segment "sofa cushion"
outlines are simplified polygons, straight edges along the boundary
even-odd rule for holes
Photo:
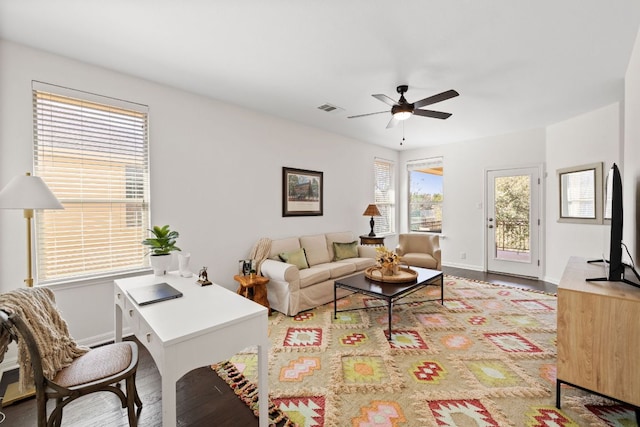
[[[289,252],[284,252],[279,254],[279,258],[284,262],[297,266],[299,270],[307,269],[309,266],[306,257],[304,248],[302,248]]]
[[[355,266],[355,271],[360,271],[375,265],[376,263],[375,259],[371,258],[361,257],[356,258],[351,258],[344,260],[334,262],[337,264],[351,264]]]
[[[331,271],[329,267],[325,264],[323,265],[317,265],[310,268],[306,269],[300,271],[300,288],[303,288],[322,282],[331,278]]]
[[[356,267],[354,263],[344,262],[330,262],[332,263],[319,264],[314,267],[318,267],[327,268],[330,272],[330,278],[332,279],[339,278],[345,275],[356,272]]]
[[[325,234],[326,240],[326,245],[328,249],[329,253],[330,260],[334,260],[335,255],[333,247],[333,242],[344,243],[348,243],[356,240],[352,232],[348,231],[343,232],[334,232]]]
[[[300,245],[305,249],[307,261],[310,266],[330,262],[329,251],[328,253],[326,239],[324,234],[317,235],[301,236],[300,238]]]
[[[401,261],[411,266],[421,267],[431,269],[437,269],[437,260],[432,256],[428,254],[422,253],[409,253],[401,256]]]
[[[334,254],[333,261],[337,261],[352,258],[358,257],[358,247],[357,249],[358,241],[351,241],[353,242],[345,243],[333,242],[332,245]]]
[[[295,237],[273,240],[272,239],[269,258],[274,259],[280,261],[279,254],[285,252],[291,252],[297,249],[301,248],[299,238]]]

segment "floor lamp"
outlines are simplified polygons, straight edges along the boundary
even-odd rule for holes
[[[27,277],[24,281],[27,287],[33,287],[32,262],[32,234],[31,232],[34,210],[51,209],[64,209],[61,204],[45,183],[40,177],[32,176],[27,171],[26,175],[14,177],[0,192],[0,209],[23,209],[26,222],[26,227],[27,237],[26,241],[27,251]],[[4,406],[31,396],[36,392],[32,389],[22,393],[18,391],[17,383],[8,385],[2,402]]]

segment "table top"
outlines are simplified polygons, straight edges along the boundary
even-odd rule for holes
[[[586,281],[587,278],[591,278],[603,277],[607,275],[607,271],[603,262],[590,263],[584,258],[572,256],[566,266],[561,279],[558,285],[558,290],[583,292],[611,297],[640,301],[640,287],[631,285],[623,282],[597,281]],[[637,282],[632,272],[625,268],[625,276],[632,281]]]
[[[336,280],[334,285],[336,286],[348,289],[364,291],[369,293],[391,298],[401,295],[418,287],[423,286],[429,282],[443,275],[442,271],[428,269],[417,267],[409,267],[418,273],[418,277],[415,281],[404,283],[392,283],[375,281],[366,277],[363,273]]]
[[[197,284],[195,278],[183,278],[176,272],[171,272],[164,276],[147,275],[115,280],[115,286],[121,289],[130,303],[145,321],[154,331],[165,345],[182,341],[223,328],[235,323],[244,321],[250,318],[264,316],[266,323],[268,314],[265,307],[239,295],[215,283],[204,287]],[[183,293],[182,297],[138,307],[125,292],[133,288],[145,286],[165,282]]]

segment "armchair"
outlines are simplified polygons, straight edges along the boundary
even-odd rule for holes
[[[400,256],[402,261],[410,266],[414,266],[437,270],[441,270],[441,252],[439,244],[439,236],[431,234],[422,234],[413,233],[409,234],[399,234],[399,242],[396,248],[396,253]]]

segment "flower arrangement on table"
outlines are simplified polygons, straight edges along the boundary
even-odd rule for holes
[[[400,262],[400,257],[393,251],[389,251],[386,247],[382,246],[376,248],[376,259],[378,266],[382,268],[383,274],[390,275],[397,273]]]

